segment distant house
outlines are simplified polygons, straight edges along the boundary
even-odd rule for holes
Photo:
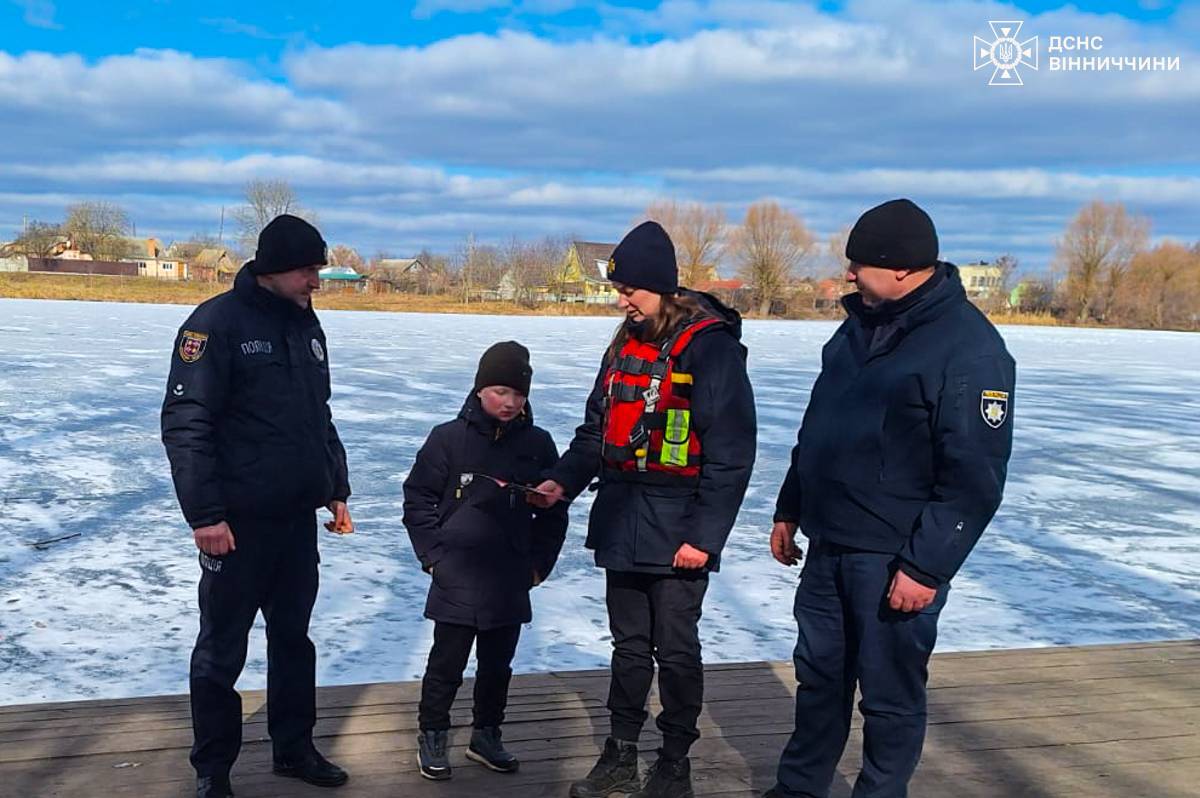
[[[131,254],[121,260],[137,264],[139,276],[170,280],[187,280],[187,263],[181,259],[170,256],[157,238],[129,238],[128,241]]]
[[[608,304],[616,301],[617,294],[607,276],[608,264],[616,244],[576,241],[572,241],[548,288],[550,295],[559,301],[578,302],[589,304]]]
[[[319,270],[321,291],[361,291],[366,289],[365,277],[350,266],[331,266]]]
[[[988,298],[996,295],[1003,291],[1005,274],[1001,266],[983,261],[967,264],[959,267],[960,278],[969,298],[973,300]]]
[[[186,272],[189,279],[207,282],[232,282],[240,266],[231,258],[228,250],[220,248],[204,248],[199,251],[186,266]]]
[[[818,310],[836,308],[840,306],[842,297],[849,292],[848,288],[849,284],[842,280],[822,279],[816,283],[813,301],[814,308]]]
[[[378,293],[384,293],[398,291],[414,292],[425,288],[432,274],[430,268],[418,258],[382,258],[374,261],[366,278],[369,290]]]

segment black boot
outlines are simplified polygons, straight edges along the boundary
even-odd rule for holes
[[[295,778],[316,786],[327,787],[337,787],[346,783],[349,777],[346,771],[330,762],[313,747],[310,747],[307,752],[274,760],[273,771],[276,775]]]
[[[224,776],[201,776],[197,778],[196,789],[196,798],[233,798],[233,792],[228,775]]]
[[[448,737],[448,730],[420,730],[418,737],[418,763],[420,772],[423,777],[433,780],[447,780],[451,778],[452,772],[447,755]]]
[[[501,740],[501,732],[498,726],[474,728],[466,754],[467,758],[477,762],[496,772],[507,773],[516,772],[519,768],[519,761],[515,756],[506,751]]]
[[[629,798],[694,798],[690,775],[690,761],[686,758],[672,760],[664,758],[660,750],[658,760],[648,769],[646,781],[640,790],[632,794]]]
[[[629,793],[639,788],[640,784],[638,769],[638,749],[636,743],[627,741],[619,741],[610,736],[606,739],[603,750],[596,764],[584,779],[572,783],[569,794],[573,798],[606,798],[613,792]]]

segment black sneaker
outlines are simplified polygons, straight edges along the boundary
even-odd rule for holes
[[[452,772],[447,755],[448,739],[448,730],[420,730],[418,736],[418,763],[420,772],[423,777],[433,780],[447,780],[451,778]]]
[[[230,783],[229,776],[198,776],[196,784],[196,798],[233,798],[234,794]]]
[[[273,763],[273,772],[280,776],[296,778],[313,785],[323,787],[339,787],[346,783],[349,777],[346,771],[330,762],[314,747],[310,747],[308,751],[302,754],[276,759]]]
[[[636,743],[627,741],[618,741],[610,736],[606,739],[603,750],[597,762],[585,778],[571,784],[569,794],[573,798],[606,798],[613,793],[631,793],[640,787],[638,749]]]
[[[690,761],[686,758],[673,760],[664,758],[660,750],[658,760],[648,769],[646,781],[640,790],[632,794],[629,798],[694,798],[690,775]]]
[[[516,772],[519,768],[519,760],[513,755],[506,751],[501,740],[501,732],[498,726],[474,728],[466,754],[467,758],[479,763],[495,772],[508,773]]]

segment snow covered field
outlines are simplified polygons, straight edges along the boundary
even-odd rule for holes
[[[199,570],[191,537],[178,512],[158,431],[158,415],[174,333],[190,308],[0,299],[0,704],[187,691],[187,661],[197,627],[195,591]],[[1018,363],[1016,443],[1005,504],[955,584],[941,627],[941,650],[1200,637],[1200,336],[1171,333],[1009,327],[1003,331]],[[486,317],[323,312],[334,373],[334,416],[349,453],[358,534],[322,538],[322,586],[313,624],[322,685],[419,678],[432,628],[421,616],[427,579],[415,562],[400,520],[401,483],[429,427],[457,413],[482,350],[496,339],[517,338],[534,352],[534,416],[566,447],[614,320]],[[758,466],[720,573],[712,581],[701,629],[709,662],[787,658],[794,642],[791,600],[797,573],[771,561],[766,541],[774,499],[818,364],[820,346],[836,325],[817,322],[750,322],[745,333],[760,414]],[[517,663],[521,671],[605,666],[609,652],[601,575],[582,546],[586,503],[578,504],[560,565],[549,582],[535,591],[535,622],[523,632]],[[265,647],[260,626],[253,636],[243,688],[265,685]],[[38,552],[28,542],[75,533],[82,535]]]

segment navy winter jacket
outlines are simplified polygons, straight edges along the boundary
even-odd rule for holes
[[[302,308],[260,287],[248,269],[240,270],[232,289],[199,305],[183,325],[177,337],[161,417],[161,429],[179,501],[188,524],[195,528],[228,520],[230,516],[274,518],[312,510],[349,497],[346,454],[331,418],[329,362],[325,336],[312,307]]]
[[[814,385],[785,481],[778,496],[775,520],[797,522],[805,535],[864,550],[898,554],[900,568],[925,585],[936,586],[952,580],[1000,505],[1012,443],[1015,365],[996,329],[966,297],[956,266],[943,262],[929,281],[907,297],[874,310],[865,307],[857,293],[844,299],[849,316],[822,350],[822,370]]]
[[[472,392],[456,419],[435,427],[420,450],[404,485],[404,522],[417,557],[425,570],[433,572],[424,615],[431,620],[488,629],[531,621],[529,593],[535,572],[543,581],[553,570],[567,530],[567,505],[561,502],[546,511],[527,504],[523,491],[499,486],[489,478],[536,486],[559,457],[550,434],[532,423],[532,409],[527,403],[524,414],[504,424],[485,413],[477,396]]]

